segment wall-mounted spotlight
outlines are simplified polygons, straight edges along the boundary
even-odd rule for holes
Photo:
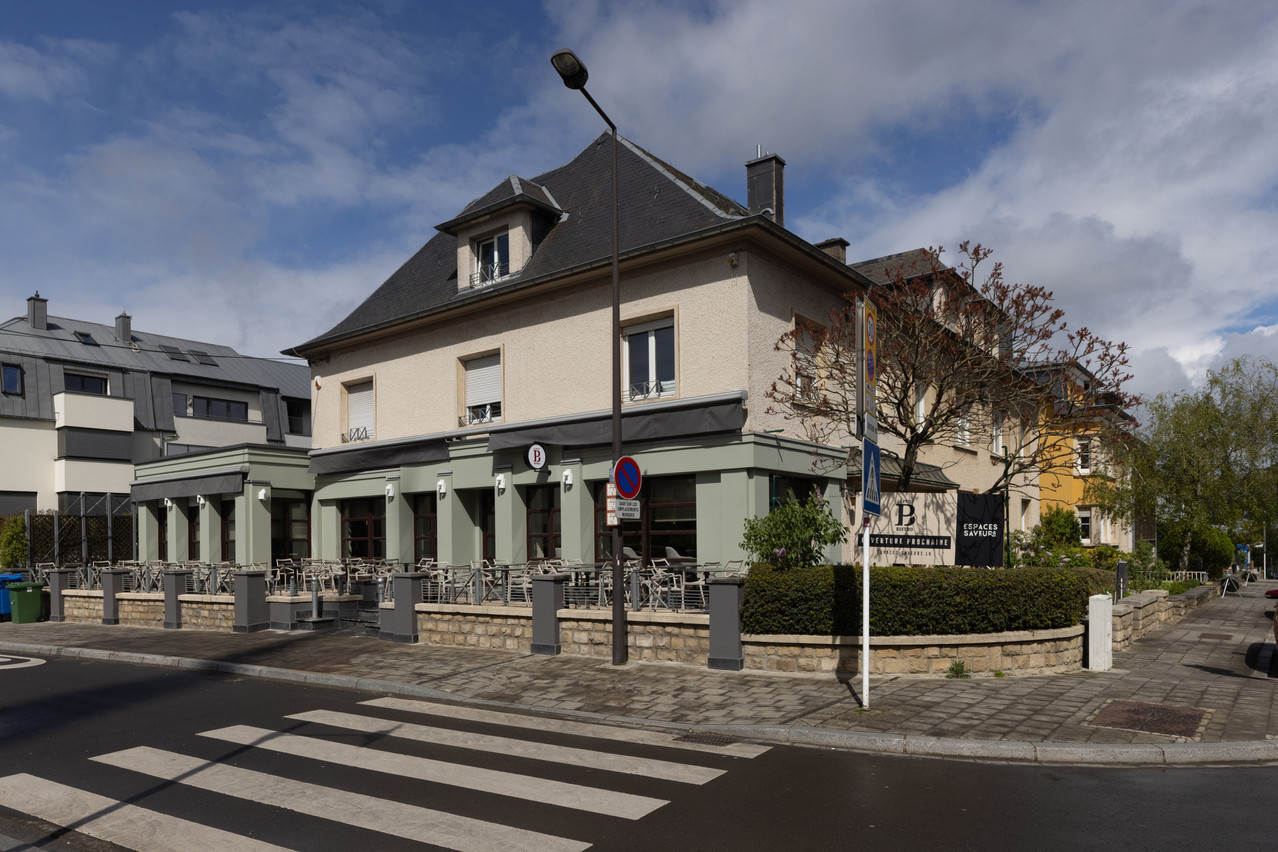
[[[166,510],[173,508],[173,502],[171,498],[163,498],[163,503]]]
[[[197,495],[196,499],[197,505],[201,507],[205,506],[207,502],[205,497],[201,495]]]
[[[498,473],[495,478],[495,489],[499,494],[504,492],[506,488],[506,478],[504,473]]]
[[[562,483],[565,488],[571,488],[573,484],[572,469],[564,469],[562,472]]]
[[[436,484],[437,494],[440,500],[446,497],[448,487],[446,481],[442,479],[439,479]]]
[[[388,501],[393,501],[395,494],[395,488],[393,483],[388,482],[385,486],[385,496]]]

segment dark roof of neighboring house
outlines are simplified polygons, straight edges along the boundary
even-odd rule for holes
[[[932,270],[933,256],[927,249],[920,248],[850,264],[852,268],[878,285],[889,283],[899,269],[908,278],[929,274]]]
[[[433,237],[348,316],[330,330],[291,351],[308,351],[350,337],[498,294],[532,281],[607,261],[612,251],[611,133],[604,133],[567,164],[530,179],[511,177],[469,204],[457,217],[440,225],[441,232]],[[619,250],[623,254],[719,226],[758,219],[784,232],[764,216],[752,216],[746,208],[710,187],[690,177],[622,137],[618,149]],[[443,232],[521,202],[555,218],[524,269],[494,285],[473,289],[458,289],[457,238]]]
[[[74,367],[127,370],[167,375],[196,382],[249,385],[278,390],[284,395],[310,400],[310,371],[307,365],[243,356],[230,347],[131,329],[130,341],[116,340],[116,326],[48,315],[46,329],[33,328],[25,315],[0,323],[0,352],[55,361]],[[76,332],[88,333],[97,345],[82,343]],[[200,363],[192,353],[198,353],[213,364]],[[161,348],[169,347],[179,358],[172,357]]]

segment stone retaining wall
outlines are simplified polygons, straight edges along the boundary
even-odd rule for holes
[[[180,595],[179,600],[181,623],[182,628],[187,629],[231,632],[234,628],[234,597],[226,595]]]
[[[1137,640],[1147,635],[1161,625],[1178,622],[1195,609],[1215,599],[1219,594],[1219,586],[1213,583],[1193,588],[1172,598],[1166,590],[1153,590],[1132,594],[1113,605],[1113,650],[1117,652],[1128,648]]]
[[[164,617],[164,593],[120,593],[116,598],[119,609],[119,624],[128,626],[163,627]]]
[[[1052,630],[975,635],[871,637],[871,674],[944,676],[958,660],[972,673],[1043,674],[1081,670],[1086,625]],[[419,604],[415,607],[421,643],[530,652],[532,642],[532,609],[519,607]],[[860,637],[826,637],[783,635],[744,635],[745,669],[749,671],[831,673],[860,671]],[[706,614],[627,612],[630,658],[643,661],[670,662],[705,667],[709,657],[709,618]],[[1113,650],[1123,650],[1161,625],[1175,623],[1219,594],[1214,583],[1172,598],[1163,590],[1136,593],[1113,606]],[[605,609],[564,609],[559,612],[562,653],[604,659],[612,653],[612,615]],[[234,626],[233,596],[181,595],[180,599],[182,628],[230,632]],[[118,597],[121,625],[163,627],[163,594],[122,593]],[[101,624],[104,595],[97,590],[65,590],[63,596],[66,621]]]
[[[870,673],[877,675],[945,675],[955,661],[961,661],[967,670],[975,673],[1040,674],[1076,671],[1081,668],[1085,627],[1079,625],[1055,630],[1022,631],[991,634],[885,637],[870,636]],[[746,668],[774,672],[859,672],[861,668],[861,636],[822,637],[790,635],[746,635],[744,639]]]
[[[419,641],[424,644],[490,648],[530,652],[532,641],[532,614],[530,608],[519,607],[417,604]],[[702,614],[627,612],[630,657],[637,660],[685,663],[706,666],[709,652],[709,618]],[[564,609],[559,611],[561,653],[610,659],[612,646],[611,610]],[[382,604],[387,609],[394,604]]]
[[[103,619],[103,593],[99,591],[74,589],[63,591],[63,604],[65,621],[78,623],[101,624]]]
[[[419,640],[422,644],[484,648],[492,648],[529,653],[532,641],[532,620],[531,609],[505,607],[431,604],[416,605]],[[393,608],[393,604],[382,604],[383,611]]]
[[[653,662],[673,662],[705,667],[709,657],[709,616],[702,614],[661,613],[651,612],[628,612],[627,620],[630,659]],[[610,658],[612,653],[612,621],[610,612],[603,610],[570,610],[561,614],[561,639],[564,653],[599,658]]]
[[[191,629],[232,632],[234,624],[234,598],[228,595],[180,595],[179,600],[182,627]],[[164,623],[164,599],[162,593],[130,593],[117,594],[119,610],[119,625],[162,628]],[[103,619],[103,591],[72,589],[63,591],[64,620],[73,623],[101,624]]]

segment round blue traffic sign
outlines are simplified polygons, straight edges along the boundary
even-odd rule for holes
[[[632,457],[623,457],[618,460],[614,469],[614,480],[619,496],[625,499],[635,499],[639,493],[642,482],[642,476],[637,462]]]

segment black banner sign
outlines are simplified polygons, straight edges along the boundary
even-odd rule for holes
[[[960,494],[958,495],[955,564],[982,567],[994,567],[1003,565],[1003,547],[1004,535],[1003,512],[1004,507],[1003,496],[998,494]]]

